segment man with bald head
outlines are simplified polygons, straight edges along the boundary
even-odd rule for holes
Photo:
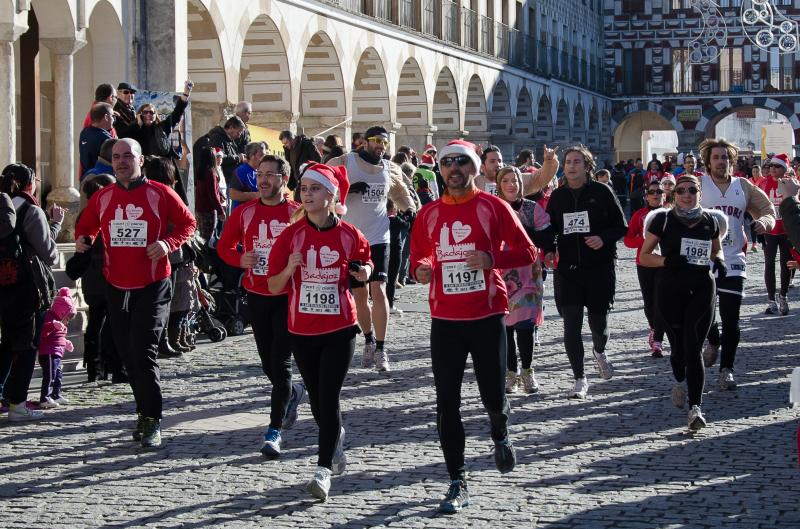
[[[245,125],[243,132],[235,142],[237,149],[240,154],[246,154],[246,149],[248,144],[251,143],[251,136],[247,125],[252,115],[252,104],[247,101],[240,101],[235,108],[235,115],[240,118]]]
[[[125,137],[113,146],[111,161],[117,181],[95,193],[82,213],[76,226],[76,253],[89,251],[95,237],[101,235],[104,245],[104,275],[108,283],[106,294],[114,342],[126,366],[136,404],[137,420],[133,438],[145,447],[158,447],[161,442],[162,399],[159,368],[157,362],[158,342],[168,318],[171,297],[169,253],[179,248],[194,232],[196,224],[194,217],[171,187],[147,179],[142,173],[143,157],[141,147],[137,141]]]

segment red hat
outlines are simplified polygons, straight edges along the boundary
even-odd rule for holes
[[[221,148],[217,147],[215,147],[214,149],[213,147],[215,157],[224,157],[224,154]]]
[[[432,155],[427,154],[423,154],[422,157],[420,165],[423,166],[433,167],[435,164],[434,160]]]
[[[440,160],[450,155],[465,155],[469,156],[475,167],[476,171],[480,171],[481,161],[478,149],[476,145],[470,142],[463,140],[452,140],[443,148],[439,154]]]
[[[67,287],[62,287],[55,296],[52,304],[51,309],[57,319],[61,320],[67,315],[74,317],[77,312],[74,299],[72,297],[71,290]]]
[[[770,165],[777,165],[782,167],[787,171],[790,167],[789,159],[787,155],[782,153],[783,154],[778,154],[773,156],[770,161]]]
[[[336,197],[338,192],[339,202],[336,206],[336,213],[343,216],[347,210],[344,202],[349,190],[350,184],[345,166],[338,166],[334,167],[317,163],[307,165],[300,179],[306,178],[317,182],[321,184],[331,193]]]
[[[435,146],[431,144],[427,144],[425,147],[425,151],[424,152],[432,151],[437,152],[437,150]]]

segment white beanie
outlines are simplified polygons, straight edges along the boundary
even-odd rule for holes
[[[469,156],[475,167],[476,172],[480,171],[481,160],[476,147],[473,143],[462,140],[453,140],[437,152],[440,160],[445,157],[455,155],[465,155]]]

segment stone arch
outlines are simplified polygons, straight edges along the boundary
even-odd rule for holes
[[[227,102],[227,88],[225,72],[226,64],[219,37],[222,33],[222,29],[215,23],[215,19],[200,0],[188,0],[187,5],[188,56],[188,68],[189,76],[194,82],[194,88],[192,93],[193,109],[199,103],[207,103],[221,106]]]
[[[585,144],[587,143],[587,132],[586,127],[585,114],[583,105],[579,102],[574,109],[573,118],[573,141]]]
[[[347,111],[342,70],[340,64],[339,57],[329,36],[321,31],[314,34],[309,41],[304,57],[300,85],[300,114],[299,123],[302,128],[309,128],[306,134],[312,134],[337,124],[347,116]],[[343,124],[331,133],[337,133],[341,135],[347,135]]]
[[[278,28],[274,21],[267,15],[260,15],[252,21],[244,37],[239,68],[239,82],[238,93],[240,99],[250,101],[253,106],[253,115],[251,119],[254,123],[266,125],[272,123],[288,122],[292,102],[291,91],[291,78],[285,44]]]
[[[415,58],[409,58],[404,62],[400,73],[396,100],[397,114],[397,120],[401,125],[396,135],[396,145],[424,146],[427,142],[427,136],[430,130],[430,122],[428,110],[428,99],[424,79],[419,64]]]
[[[640,110],[626,116],[614,129],[613,138],[616,160],[643,158],[647,157],[643,131],[673,131],[674,127],[671,122],[661,115],[649,110]]]
[[[552,102],[547,94],[542,94],[538,101],[537,108],[535,131],[535,138],[537,143],[547,143],[552,141],[554,133],[552,119]]]
[[[512,132],[512,118],[510,97],[508,87],[503,80],[498,80],[492,92],[491,99],[491,104],[489,116],[489,129],[492,135],[501,136],[509,136]]]
[[[570,129],[571,125],[570,120],[569,106],[563,98],[559,100],[556,110],[556,120],[554,126],[554,140],[561,142],[571,142],[572,140]]]
[[[378,52],[374,48],[370,47],[364,50],[357,63],[352,94],[352,127],[356,130],[365,130],[369,127],[376,124],[385,125],[391,122],[391,114],[388,84],[383,64]]]
[[[532,109],[532,104],[530,94],[526,87],[522,87],[518,97],[517,107],[514,122],[514,136],[520,140],[524,140],[533,137],[534,129]]]
[[[437,78],[436,87],[433,97],[433,103],[432,122],[437,128],[436,136],[442,140],[448,140],[453,139],[453,131],[460,131],[459,116],[459,103],[457,90],[453,75],[450,69],[445,66],[439,73]]]
[[[486,103],[486,96],[482,80],[477,74],[473,74],[469,81],[465,109],[465,116],[464,129],[470,132],[470,140],[474,142],[479,142],[488,140],[488,119]]]
[[[602,150],[601,139],[601,133],[598,109],[594,101],[589,113],[588,128],[588,141],[592,149],[598,150]]]
[[[117,12],[108,0],[104,0],[96,3],[89,17],[86,33],[87,45],[76,52],[74,68],[76,73],[74,83],[76,127],[81,127],[86,112],[92,103],[95,86],[112,81],[126,79],[124,50],[125,46],[122,28]]]
[[[793,130],[798,131],[800,128],[800,119],[794,111],[792,107],[785,103],[773,98],[761,97],[749,98],[745,103],[742,98],[730,98],[724,99],[716,104],[704,109],[701,119],[696,124],[695,129],[704,132],[707,137],[714,137],[716,125],[723,119],[735,111],[745,108],[760,108],[770,110],[778,113],[787,118]]]
[[[74,38],[77,29],[75,20],[76,16],[72,9],[73,3],[65,0],[59,0],[54,2],[51,0],[31,0],[31,4],[36,16],[39,26],[39,34],[40,38],[63,38],[65,37]]]
[[[682,124],[672,112],[660,105],[651,101],[637,101],[625,106],[622,110],[612,115],[611,120],[610,127],[615,130],[629,115],[639,111],[647,111],[658,115],[670,122],[673,128],[679,133],[685,129]]]

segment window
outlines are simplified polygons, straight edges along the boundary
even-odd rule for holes
[[[743,62],[742,57],[742,48],[722,48],[719,60],[719,74],[720,92],[744,93],[744,87],[742,69]]]
[[[645,7],[644,0],[623,0],[622,5],[622,14],[631,14],[644,13]]]
[[[643,49],[628,49],[623,51],[623,93],[629,95],[639,95],[645,93],[645,54]]]
[[[688,93],[692,91],[693,80],[692,77],[692,65],[688,62],[688,49],[674,49],[672,52],[672,63],[673,67],[672,84],[672,93]]]

